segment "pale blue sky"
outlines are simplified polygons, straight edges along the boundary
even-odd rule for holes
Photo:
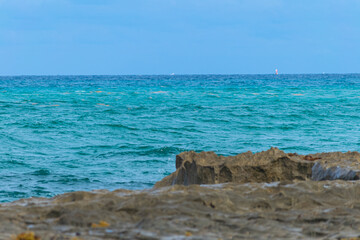
[[[211,73],[220,74],[273,73],[276,67],[282,73],[349,73],[360,72],[360,0],[160,0],[35,0],[0,0],[0,75],[52,74],[168,74],[173,72],[179,74],[196,74]]]

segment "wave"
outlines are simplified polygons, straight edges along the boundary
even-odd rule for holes
[[[119,123],[113,123],[111,124],[100,124],[97,126],[101,126],[108,127],[114,129],[123,129],[135,131],[140,129],[139,128],[127,126]]]
[[[359,128],[360,99],[355,98],[360,89],[360,75],[301,75],[281,76],[275,79],[271,76],[255,75],[250,76],[236,75],[224,76],[201,75],[197,76],[141,76],[116,76],[22,77],[0,78],[0,84],[7,93],[0,94],[1,115],[0,128],[0,182],[4,187],[0,193],[0,201],[35,195],[46,196],[50,193],[97,188],[145,188],[171,172],[174,167],[175,155],[188,150],[207,150],[227,154],[250,150],[256,152],[275,145],[289,151],[308,152],[359,150],[359,144],[356,138]],[[37,185],[42,187],[37,193],[32,192]],[[164,90],[166,94],[150,94]],[[109,105],[97,107],[97,102]],[[305,97],[290,95],[303,93]],[[276,99],[270,94],[277,94]]]
[[[31,175],[38,176],[46,176],[51,175],[51,171],[47,169],[40,169],[38,170],[37,170],[31,173]]]

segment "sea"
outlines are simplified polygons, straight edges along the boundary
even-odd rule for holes
[[[295,152],[303,154],[327,151],[358,151],[360,147],[360,74],[283,75],[179,75],[95,76],[0,76],[0,202],[7,202],[30,197],[51,197],[65,192],[101,189],[146,189],[174,171],[176,155],[184,151],[212,151],[222,155],[233,155],[248,151],[257,152],[276,147],[287,152]]]

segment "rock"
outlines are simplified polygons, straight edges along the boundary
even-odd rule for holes
[[[312,171],[312,180],[318,181],[323,180],[333,180],[337,179],[346,180],[359,180],[359,172],[357,172],[349,168],[343,168],[339,166],[327,168],[320,163],[318,162],[313,166]]]
[[[348,152],[344,153],[340,152],[333,152],[331,153],[321,153],[313,154],[313,157],[319,159],[313,167],[312,170],[312,180],[334,180],[338,179],[345,180],[360,180],[360,153],[356,152]]]
[[[334,180],[338,179],[345,180],[358,180],[360,177],[360,153],[354,152],[341,153],[341,152],[311,154],[307,155],[299,155],[295,153],[286,153],[276,148],[272,148],[267,151],[257,153],[247,152],[234,156],[228,157],[217,155],[213,152],[205,152],[197,153],[193,151],[188,152],[184,152],[176,156],[176,171],[155,184],[155,187],[169,186],[176,184],[184,185],[199,184],[214,184],[230,182],[238,183],[255,182],[289,181],[298,180]]]
[[[114,239],[213,239],[339,239],[359,236],[360,222],[360,181],[341,181],[300,181],[288,183],[283,182],[265,183],[248,183],[244,184],[230,183],[207,185],[175,186],[137,191],[123,191],[125,190],[68,193],[49,199],[42,199],[32,198],[10,203],[0,204],[0,239],[9,239],[24,232],[32,232],[42,240],[60,239],[64,240],[79,239],[89,240]]]
[[[286,153],[276,148],[257,153],[246,152],[235,156],[226,157],[217,155],[213,152],[183,152],[176,157],[176,171],[156,184],[155,188],[140,191],[120,190],[111,191],[103,190],[88,192],[83,191],[68,193],[51,198],[33,198],[0,204],[0,239],[11,239],[25,232],[44,240],[51,239],[85,239],[89,240],[102,239],[256,239],[307,239],[311,238],[324,239],[339,239],[359,236],[360,222],[360,181],[342,181],[333,179],[352,180],[359,179],[360,154],[356,152],[310,154],[305,156],[294,153]]]
[[[287,154],[276,148],[271,148],[270,150],[257,153],[246,152],[235,156],[228,157],[217,155],[213,152],[206,152],[196,153],[192,151],[188,152],[184,152],[176,156],[176,171],[156,184],[155,187],[167,186],[177,184],[189,185],[192,184],[214,184],[230,182],[238,183],[255,182],[289,181],[296,180],[306,180],[311,178],[312,168],[315,162],[303,160],[299,155]]]

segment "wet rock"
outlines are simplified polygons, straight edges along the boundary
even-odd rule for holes
[[[313,167],[312,172],[312,180],[334,180],[338,179],[345,180],[360,180],[360,152],[349,152],[351,151],[345,153],[339,152],[325,153],[321,153],[313,154],[313,157],[320,158]]]
[[[316,163],[315,163],[312,169],[312,180],[318,181],[325,180],[334,180],[338,179],[345,180],[359,180],[359,172],[355,171],[350,168],[343,168],[339,166],[335,166],[327,168],[324,166],[319,162],[318,162]]]

